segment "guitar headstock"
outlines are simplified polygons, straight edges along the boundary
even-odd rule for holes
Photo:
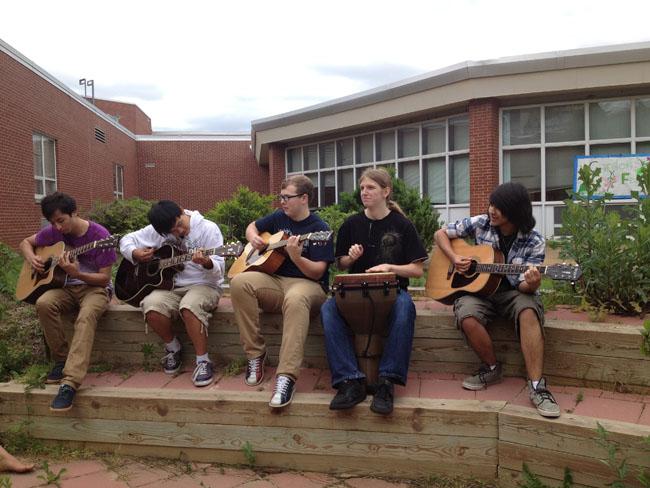
[[[582,271],[578,265],[571,265],[564,263],[562,264],[558,264],[547,266],[545,274],[551,278],[555,280],[577,281],[582,275]]]
[[[218,255],[224,257],[238,257],[243,252],[244,248],[243,244],[237,241],[225,244],[219,248],[219,252],[217,252]]]
[[[96,249],[110,249],[118,247],[120,240],[122,236],[118,234],[114,234],[106,238],[96,241],[94,247]]]
[[[326,241],[330,240],[333,234],[333,231],[317,231],[319,232],[314,232],[307,234],[307,239],[310,241]]]

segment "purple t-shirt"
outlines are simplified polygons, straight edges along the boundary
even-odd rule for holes
[[[73,248],[77,248],[89,243],[109,237],[110,233],[102,226],[92,221],[89,221],[89,227],[86,233],[80,237],[64,234],[57,230],[53,225],[49,225],[39,231],[36,235],[35,242],[37,246],[49,246],[61,241]],[[95,273],[99,272],[100,268],[111,266],[117,259],[115,249],[93,249],[77,256],[80,272]],[[80,280],[69,278],[65,285],[82,284],[86,283]]]

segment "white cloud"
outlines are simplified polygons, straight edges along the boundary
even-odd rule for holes
[[[26,0],[4,4],[0,25],[3,40],[76,90],[78,78],[95,79],[96,96],[135,102],[151,117],[154,129],[207,130],[232,130],[250,120],[285,112],[468,60],[476,60],[608,44],[650,40],[646,24],[650,8],[650,2],[630,0],[616,2],[551,0],[540,3],[515,1],[461,0],[452,3],[437,1],[386,0],[274,1],[225,2],[152,0],[81,3]]]

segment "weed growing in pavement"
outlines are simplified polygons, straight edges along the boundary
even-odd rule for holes
[[[89,374],[90,373],[94,373],[99,374],[112,371],[113,369],[113,365],[108,363],[99,363],[97,364],[91,365],[88,369]]]
[[[241,373],[244,369],[246,365],[246,358],[240,357],[231,361],[225,368],[223,374],[225,376],[235,376]]]
[[[67,472],[67,468],[63,468],[57,473],[55,473],[51,470],[47,461],[43,461],[41,468],[43,469],[44,473],[39,475],[38,474],[38,478],[44,480],[47,485],[53,484],[59,488],[61,488],[62,479],[60,478]]]
[[[12,484],[11,480],[8,476],[2,475],[4,476],[0,476],[0,488],[12,488]]]
[[[248,466],[253,467],[255,464],[256,460],[256,456],[253,450],[253,448],[249,441],[246,441],[242,448],[246,461],[248,465]]]
[[[647,356],[650,356],[650,320],[645,320],[643,325],[643,329],[641,333],[642,337],[641,348],[642,353]]]
[[[141,351],[143,355],[143,370],[149,372],[154,371],[156,362],[155,357],[154,359],[155,348],[154,344],[150,343],[143,343],[141,346]]]
[[[13,376],[15,380],[25,385],[25,392],[29,392],[34,389],[45,389],[45,380],[51,368],[51,365],[41,364],[32,364],[22,374]]]

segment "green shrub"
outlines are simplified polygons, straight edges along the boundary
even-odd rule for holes
[[[236,240],[244,243],[247,242],[245,234],[246,228],[250,223],[268,214],[273,211],[272,203],[275,197],[271,195],[262,195],[244,186],[239,186],[230,199],[218,203],[210,210],[205,215],[206,218],[218,224],[226,242]]]
[[[650,209],[650,198],[641,198],[638,192],[633,192],[634,203],[629,205],[625,213],[620,214],[605,204],[613,195],[607,194],[602,198],[593,198],[601,181],[601,169],[588,166],[580,168],[579,176],[583,183],[584,194],[574,193],[573,198],[565,202],[567,206],[563,214],[563,226],[570,238],[560,241],[561,256],[573,259],[580,265],[583,275],[577,286],[588,305],[594,309],[623,314],[641,314],[650,310]],[[646,196],[650,188],[650,164],[646,161],[636,178]]]
[[[109,203],[101,202],[95,202],[88,214],[88,218],[102,225],[111,233],[124,235],[144,227],[149,224],[147,215],[153,203],[136,197],[124,200],[116,200]]]
[[[345,220],[356,213],[358,213],[354,211],[346,212],[342,211],[338,205],[329,205],[331,206],[324,207],[318,210],[317,213],[328,225],[334,233],[333,235],[335,239],[339,229]]]
[[[22,264],[22,258],[8,246],[0,242],[0,292],[10,295],[14,295],[16,283],[19,275]]]

